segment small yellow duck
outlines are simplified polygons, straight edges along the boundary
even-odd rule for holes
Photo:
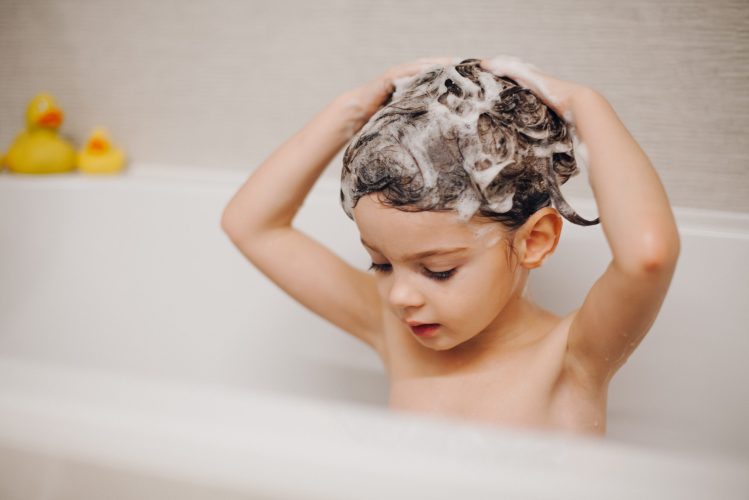
[[[79,151],[77,155],[77,164],[80,171],[85,173],[100,174],[116,173],[122,169],[125,162],[125,156],[122,150],[118,149],[111,143],[108,131],[103,127],[96,127],[90,135],[84,148]]]
[[[30,174],[47,174],[67,172],[75,169],[75,150],[72,144],[58,135],[57,130],[62,123],[64,115],[62,110],[57,106],[53,97],[45,93],[40,93],[31,100],[27,107],[26,116],[26,130],[18,135],[8,151],[3,161],[12,172]]]

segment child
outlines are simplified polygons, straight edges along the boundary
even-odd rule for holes
[[[553,78],[518,60],[507,56],[486,60],[424,59],[396,66],[369,83],[342,94],[257,168],[228,204],[222,218],[222,227],[245,256],[273,281],[303,305],[374,348],[383,361],[391,384],[389,407],[400,410],[435,413],[503,425],[553,429],[601,436],[605,434],[607,385],[650,328],[665,297],[678,258],[680,241],[667,196],[650,162],[604,97],[590,88]],[[562,198],[558,185],[578,172],[571,144],[575,144],[580,161],[589,160],[589,177],[613,259],[579,308],[560,317],[533,303],[524,292],[530,269],[540,267],[554,251],[561,233],[561,216],[578,225],[596,224],[577,215]],[[350,139],[343,161],[341,199],[345,213],[356,222],[375,274],[355,269],[326,248],[292,227],[293,218],[324,168]]]

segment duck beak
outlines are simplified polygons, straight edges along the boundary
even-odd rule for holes
[[[63,111],[54,108],[49,110],[42,114],[39,120],[39,124],[42,125],[52,127],[59,127],[62,122],[63,118]]]
[[[88,145],[89,149],[93,151],[100,152],[107,150],[107,145],[106,141],[100,138],[96,137],[90,140]]]

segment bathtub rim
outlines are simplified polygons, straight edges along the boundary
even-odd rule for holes
[[[270,493],[303,498],[361,498],[361,485],[376,479],[383,482],[368,498],[381,498],[391,483],[416,493],[430,487],[436,498],[453,498],[461,485],[472,484],[485,494],[502,492],[513,498],[599,498],[605,488],[608,498],[631,498],[627,487],[635,477],[639,487],[670,494],[692,493],[680,498],[702,498],[703,492],[731,488],[727,493],[749,491],[749,478],[745,474],[749,459],[675,452],[583,436],[485,427],[428,416],[397,414],[341,402],[326,402],[256,390],[239,390],[205,384],[192,384],[0,357],[0,383],[0,448],[89,463],[115,469],[255,493]],[[176,418],[171,411],[147,406],[159,394],[186,408],[210,395],[210,402],[229,411],[238,409],[237,403],[263,403],[264,411],[279,414],[294,411],[316,417],[301,421],[295,437],[303,436],[310,448],[301,451],[288,437],[286,428],[264,428],[242,425],[253,420],[250,414],[242,421],[207,416]],[[460,453],[443,457],[418,446],[418,440],[431,436],[436,440],[451,435],[453,440],[442,446]],[[278,484],[288,470],[305,466],[317,472],[290,484]],[[351,429],[370,424],[380,432],[378,440],[351,438]],[[503,450],[488,457],[482,437]],[[586,483],[592,469],[600,474],[600,484]],[[159,453],[143,458],[154,442],[160,443]],[[116,411],[123,401],[128,402],[127,418]],[[418,423],[418,432],[403,434],[403,429]],[[312,445],[331,452],[322,458]],[[337,484],[336,497],[325,485]],[[248,475],[249,470],[264,471],[262,475]],[[537,481],[540,469],[546,481]],[[380,474],[367,474],[379,466]],[[341,485],[341,476],[351,479]],[[513,485],[503,480],[513,477]]]
[[[195,189],[229,189],[233,194],[248,178],[252,170],[242,171],[228,168],[148,162],[134,162],[121,172],[116,174],[91,175],[76,171],[60,174],[34,175],[12,173],[8,169],[0,171],[0,186],[44,187],[63,186],[70,189],[98,187],[102,185],[113,186],[153,186],[171,187],[178,186]],[[671,205],[680,233],[698,236],[749,239],[749,213]],[[335,198],[337,204],[340,183],[338,179],[320,176],[306,198],[318,201],[328,201]],[[591,214],[598,214],[595,199],[587,197],[565,195],[567,201],[573,206]]]

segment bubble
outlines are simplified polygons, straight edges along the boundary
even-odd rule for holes
[[[497,75],[480,67],[478,59],[466,59],[454,65],[431,67],[420,74],[395,80],[395,88],[389,99],[352,138],[344,153],[341,177],[341,204],[346,214],[353,220],[353,209],[360,198],[368,193],[381,192],[388,205],[416,210],[455,210],[462,221],[468,220],[479,211],[496,214],[512,213],[523,218],[551,201],[565,218],[576,224],[589,225],[599,222],[585,220],[572,210],[561,195],[560,185],[579,172],[575,157],[585,158],[583,145],[578,143],[583,155],[575,154],[574,127],[568,125],[542,99],[510,77]],[[504,63],[517,65],[520,61],[507,59]]]

